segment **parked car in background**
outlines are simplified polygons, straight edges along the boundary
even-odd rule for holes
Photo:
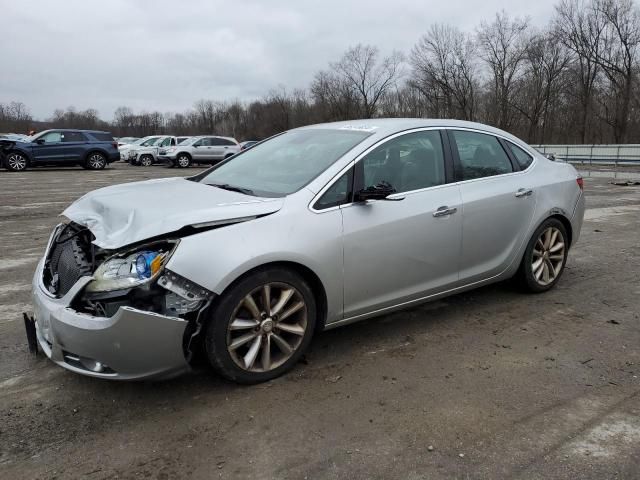
[[[109,132],[86,130],[62,129],[44,131],[31,137],[26,141],[1,140],[4,155],[3,166],[9,171],[22,171],[32,167],[58,165],[70,166],[79,165],[86,169],[99,170],[104,168],[110,163],[120,159],[120,154],[117,143]]]
[[[177,166],[183,168],[189,167],[192,164],[214,164],[232,156],[241,151],[240,145],[234,138],[217,136],[197,136],[188,139],[174,147],[163,148],[159,150],[158,159],[172,167]]]
[[[117,138],[118,146],[120,147],[131,144],[140,139],[138,138],[140,137],[119,137],[121,138]]]
[[[571,164],[552,162],[513,135],[485,125],[454,120],[374,119],[303,127],[280,134],[193,177],[164,179],[110,186],[86,194],[62,213],[70,221],[56,226],[35,272],[32,291],[36,322],[26,319],[27,331],[50,359],[64,368],[90,376],[126,380],[168,376],[187,370],[196,352],[205,352],[213,368],[226,378],[242,383],[265,382],[291,369],[302,356],[315,333],[517,276],[525,290],[538,293],[552,289],[562,276],[570,249],[579,238],[585,207],[582,179]]]
[[[176,146],[191,137],[183,136],[179,137],[173,136],[164,136],[161,137],[151,145],[145,145],[137,146],[131,150],[129,161],[130,165],[143,166],[150,166],[159,162],[158,155],[159,150]]]
[[[158,135],[153,136],[147,136],[139,139],[129,144],[120,147],[121,159],[126,162],[129,162],[130,156],[134,149],[143,146],[152,146],[162,137]]]
[[[245,150],[252,147],[258,143],[260,142],[255,140],[254,140],[250,140],[248,141],[244,141],[240,143],[241,150]]]

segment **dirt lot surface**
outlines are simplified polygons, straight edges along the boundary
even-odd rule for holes
[[[290,479],[577,478],[640,478],[640,186],[609,186],[607,177],[586,178],[588,209],[580,243],[571,251],[566,272],[556,289],[543,295],[523,295],[509,284],[499,284],[402,312],[317,335],[305,360],[287,376],[260,386],[240,387],[223,381],[205,368],[174,380],[160,383],[118,383],[78,376],[28,353],[20,313],[30,308],[30,278],[59,212],[76,197],[103,185],[187,173],[160,167],[134,168],[120,163],[106,171],[40,170],[14,174],[0,171],[0,479],[223,478]]]

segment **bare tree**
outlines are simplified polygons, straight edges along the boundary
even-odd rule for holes
[[[548,32],[544,32],[533,36],[526,47],[523,65],[523,74],[519,83],[513,105],[526,119],[528,123],[526,140],[533,143],[544,143],[546,131],[552,118],[551,113],[554,107],[554,102],[558,102],[566,73],[570,60],[569,51],[560,43],[556,42],[554,35]]]
[[[343,81],[345,86],[354,92],[360,106],[360,115],[364,118],[372,118],[377,112],[377,104],[384,94],[394,87],[401,73],[402,54],[395,52],[378,62],[379,52],[377,47],[359,44],[354,47],[348,49],[339,61],[331,64],[331,68]]]
[[[593,15],[599,15],[603,18],[605,27],[601,39],[602,47],[596,51],[595,61],[602,69],[610,83],[610,90],[615,100],[615,112],[610,121],[614,131],[614,136],[616,143],[624,143],[627,139],[627,128],[629,121],[629,114],[632,98],[632,91],[638,67],[638,50],[640,43],[640,14],[637,7],[632,0],[593,0]]]
[[[436,116],[474,120],[476,111],[476,88],[477,84],[475,58],[475,46],[468,35],[464,34],[455,27],[444,25],[434,24],[412,49],[410,60],[413,68],[410,83],[421,92],[431,105]]]
[[[593,105],[596,83],[600,69],[596,60],[600,56],[599,51],[604,27],[604,23],[600,15],[588,8],[587,0],[561,0],[556,7],[556,17],[553,22],[556,40],[562,43],[573,52],[572,66],[570,70],[576,88],[568,92],[577,97],[580,109],[579,116],[579,141],[585,144],[588,133],[588,127]]]
[[[510,18],[504,10],[496,15],[491,23],[482,22],[477,32],[477,39],[479,43],[480,55],[490,69],[492,89],[490,95],[491,100],[489,104],[495,106],[489,116],[489,121],[500,128],[509,129],[514,121],[513,111],[512,107],[516,81],[522,69],[522,63],[526,55],[527,33],[529,25],[528,19]]]

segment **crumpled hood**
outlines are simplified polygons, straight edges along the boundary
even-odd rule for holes
[[[245,219],[278,211],[283,206],[283,199],[254,197],[179,178],[168,178],[117,185],[99,189],[84,195],[65,210],[62,214],[71,220],[89,228],[95,237],[94,244],[104,249],[114,249],[160,235],[176,231],[186,226],[212,222],[222,224],[227,222],[231,223]]]

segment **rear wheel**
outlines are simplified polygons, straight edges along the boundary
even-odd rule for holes
[[[307,283],[295,272],[278,267],[257,272],[241,280],[224,293],[213,312],[206,333],[205,344],[207,355],[214,369],[224,377],[239,383],[250,384],[266,381],[281,375],[293,368],[310,343],[316,320],[316,306],[313,294]]]
[[[176,160],[176,165],[181,168],[186,168],[190,166],[191,164],[191,157],[187,154],[179,154]]]
[[[139,162],[141,166],[148,167],[153,165],[153,157],[150,155],[144,155],[140,158]]]
[[[15,172],[22,171],[26,170],[28,166],[28,161],[27,157],[20,153],[16,152],[11,152],[7,154],[4,163],[4,165],[7,170]]]
[[[105,168],[107,164],[106,157],[101,153],[97,152],[93,152],[89,154],[89,155],[86,161],[86,168],[92,170],[100,170]]]
[[[562,275],[566,263],[569,245],[567,233],[563,223],[553,217],[543,222],[534,233],[527,246],[518,274],[521,284],[529,291],[538,293],[546,291],[554,287]]]

